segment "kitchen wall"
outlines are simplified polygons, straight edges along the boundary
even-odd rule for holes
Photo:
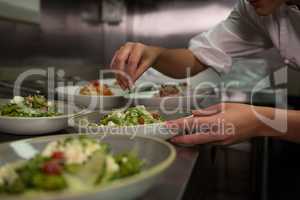
[[[0,0],[0,18],[11,20],[19,21],[25,23],[34,23],[38,24],[40,19],[40,0],[28,0],[24,1],[14,0]]]
[[[12,82],[22,72],[31,68],[41,68],[54,67],[66,70],[66,79],[72,80],[97,78],[97,70],[107,68],[115,50],[127,41],[138,41],[143,43],[168,47],[187,47],[189,39],[193,36],[213,26],[222,20],[228,15],[236,0],[166,0],[160,1],[116,0],[77,0],[73,1],[69,0],[64,1],[56,0],[41,0],[41,12],[40,25],[24,24],[0,19],[0,80]]]

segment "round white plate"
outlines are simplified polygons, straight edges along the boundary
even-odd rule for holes
[[[140,136],[145,136],[154,137],[166,140],[171,138],[178,134],[178,130],[171,130],[165,126],[165,122],[158,123],[141,125],[117,127],[118,126],[96,126],[105,115],[98,112],[93,112],[78,116],[74,118],[74,127],[81,133],[90,133],[88,134],[102,133],[108,135],[126,135],[131,137]],[[165,121],[170,120],[174,120],[180,118],[189,116],[191,114],[185,113],[177,113],[173,115],[165,115],[162,113],[160,113],[161,116]]]
[[[133,176],[119,180],[103,186],[96,187],[90,190],[84,191],[63,191],[59,193],[51,192],[52,193],[41,192],[24,195],[8,196],[0,196],[0,199],[15,200],[36,200],[34,199],[44,200],[114,200],[118,199],[123,200],[136,199],[144,193],[150,188],[156,184],[159,184],[159,179],[172,164],[176,157],[176,152],[173,146],[166,142],[153,138],[138,136],[132,139],[127,136],[116,135],[107,137],[101,134],[97,134],[89,136],[101,140],[110,145],[113,154],[132,151],[136,152],[139,158],[145,161],[145,165],[141,172]],[[15,142],[0,144],[0,150],[1,158],[0,165],[7,164],[5,163],[24,159],[28,159],[28,155],[33,155],[42,150],[49,142],[68,137],[78,137],[80,134],[69,134],[65,135],[58,135],[24,140],[20,140]],[[25,148],[27,152],[23,152]]]
[[[75,115],[79,113],[80,109],[75,106],[73,106],[61,101],[56,102],[58,108],[58,112],[63,113],[62,115],[50,117],[18,117],[0,116],[0,132],[10,133],[20,135],[40,135],[55,132],[64,129],[68,127],[68,120]],[[8,99],[0,99],[0,105],[7,104],[10,100]]]
[[[76,105],[83,106],[88,109],[91,110],[99,109],[103,112],[108,112],[112,109],[123,107],[126,103],[126,99],[124,97],[124,91],[118,88],[110,88],[112,91],[114,95],[113,96],[109,96],[83,95],[80,94],[80,86],[65,86],[56,88],[57,95],[59,100],[63,100],[69,102],[75,103]]]
[[[191,112],[192,110],[205,108],[206,107],[220,102],[220,97],[217,95],[206,94],[202,94],[186,96],[178,96],[160,97],[156,96],[158,93],[158,91],[149,91],[151,92],[130,93],[125,96],[128,102],[131,102],[131,105],[143,105],[149,109],[158,110],[162,112],[166,112],[170,114],[175,114],[178,112]]]

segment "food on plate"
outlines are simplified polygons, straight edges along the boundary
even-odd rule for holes
[[[174,85],[161,85],[161,86],[159,90],[158,97],[162,97],[175,96],[179,96],[181,95],[181,91],[179,87],[180,86]]]
[[[146,84],[140,84],[135,86],[129,90],[129,93],[133,93],[148,92],[155,91],[157,90],[159,86],[152,84],[144,83]]]
[[[113,94],[113,93],[107,84],[99,84],[101,83],[97,80],[93,81],[92,81],[86,85],[80,88],[80,94],[83,95],[95,95],[108,96],[112,96]]]
[[[48,101],[44,96],[38,95],[35,95],[31,96],[24,97],[20,96],[15,96],[9,103],[0,106],[0,116],[21,117],[49,117],[61,115],[62,114],[57,111],[57,106],[52,102]]]
[[[158,112],[148,112],[144,106],[135,106],[137,107],[133,107],[126,109],[128,110],[117,110],[107,115],[100,120],[100,126],[129,126],[146,124],[150,124],[162,122],[162,120]]]
[[[6,164],[0,167],[0,196],[4,194],[10,195],[19,194],[23,194],[29,192],[39,192],[62,191],[67,190],[68,192],[73,191],[83,191],[106,185],[110,183],[139,173],[142,169],[144,162],[138,158],[136,154],[132,152],[124,152],[120,154],[114,155],[110,152],[110,148],[108,144],[102,143],[95,139],[85,136],[71,137],[51,142],[45,147],[43,151],[37,154],[32,158],[28,160],[23,160]]]

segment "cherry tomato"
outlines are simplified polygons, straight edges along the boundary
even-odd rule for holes
[[[139,125],[140,124],[144,124],[145,122],[144,118],[143,117],[139,117],[138,120]]]
[[[64,153],[60,151],[56,151],[52,153],[51,158],[54,159],[63,159],[64,157]]]
[[[54,160],[53,160],[46,162],[42,167],[42,171],[47,174],[50,175],[60,175],[63,169],[61,165],[60,165],[58,161]]]
[[[95,80],[90,82],[92,83],[94,87],[99,87],[100,84],[98,80]]]

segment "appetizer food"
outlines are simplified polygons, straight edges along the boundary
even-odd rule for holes
[[[160,87],[158,96],[161,97],[176,96],[180,96],[181,94],[180,88],[176,85],[161,85],[161,87]]]
[[[129,126],[136,125],[149,124],[158,123],[162,121],[162,120],[159,114],[157,113],[147,111],[145,107],[143,106],[137,106],[135,107],[131,107],[124,111],[120,110],[113,111],[113,112],[107,115],[102,119],[100,121],[100,126]]]
[[[16,194],[23,194],[29,192],[37,192],[62,191],[66,190],[71,191],[83,191],[91,189],[95,187],[106,185],[114,181],[131,176],[140,172],[143,165],[143,161],[139,159],[134,153],[124,153],[116,155],[112,155],[109,150],[109,145],[102,143],[92,138],[84,136],[78,137],[71,137],[49,143],[42,152],[36,155],[29,160],[25,160],[7,164],[0,167],[0,195],[7,194],[11,195]]]
[[[84,86],[80,89],[80,94],[83,95],[95,95],[108,96],[112,96],[113,94],[113,93],[109,87],[108,85],[104,84],[100,84],[98,80],[94,80],[96,81],[91,81],[91,82]]]
[[[52,102],[47,101],[47,100],[44,96],[38,95],[34,95],[32,96],[24,97],[20,96],[16,96],[8,103],[4,105],[0,106],[0,116],[22,117],[48,117],[60,115],[62,114],[57,111],[57,109],[56,105]]]

